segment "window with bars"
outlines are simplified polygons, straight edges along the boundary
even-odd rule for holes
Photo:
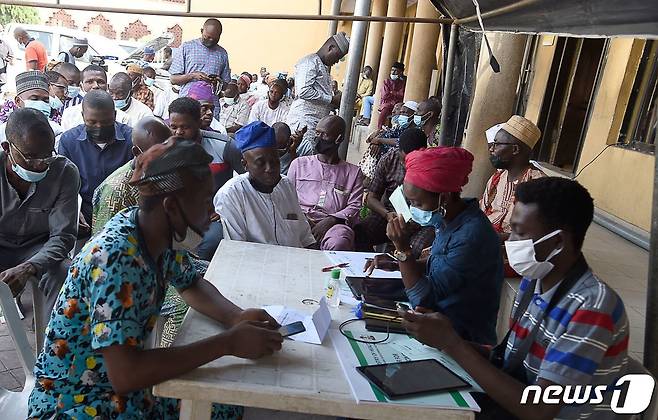
[[[658,118],[657,93],[658,67],[658,41],[652,40],[645,43],[641,57],[620,131],[619,144],[638,150],[652,153],[655,152],[656,128]]]

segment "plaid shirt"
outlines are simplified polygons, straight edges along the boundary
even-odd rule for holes
[[[184,42],[179,49],[174,53],[172,63],[169,70],[170,74],[175,75],[188,74],[194,72],[203,72],[209,75],[213,74],[218,76],[225,82],[230,82],[231,78],[228,54],[224,48],[218,45],[209,48],[203,45],[200,38]],[[186,97],[193,81],[181,86],[179,97]],[[219,107],[219,102],[217,97],[213,95],[216,110],[215,117],[218,117],[217,110]]]
[[[397,187],[403,183],[405,174],[405,168],[402,161],[401,161],[398,148],[393,148],[384,155],[377,164],[373,177],[369,185],[368,190],[373,193],[382,197],[388,197]],[[389,210],[393,210],[393,207],[387,199],[385,203]]]

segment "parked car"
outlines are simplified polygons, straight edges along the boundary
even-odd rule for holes
[[[3,40],[9,44],[13,51],[15,61],[7,68],[7,83],[3,88],[3,92],[13,92],[15,88],[15,75],[25,70],[24,53],[25,47],[17,43],[14,38],[13,33],[16,27],[21,27],[37,40],[44,44],[48,54],[49,60],[54,59],[63,51],[67,51],[71,48],[74,38],[87,38],[89,46],[87,52],[80,58],[76,60],[76,67],[83,69],[93,62],[99,62],[98,57],[102,57],[110,75],[125,70],[125,65],[138,60],[143,54],[143,48],[148,45],[153,47],[157,51],[163,48],[173,40],[173,35],[168,33],[143,43],[113,40],[97,34],[57,26],[35,25],[27,25],[12,23],[5,27],[5,31],[0,34]]]

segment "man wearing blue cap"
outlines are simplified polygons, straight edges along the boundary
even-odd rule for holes
[[[146,46],[143,50],[143,58],[137,61],[137,63],[141,68],[145,68],[150,66],[150,62],[151,63],[154,61],[155,55],[155,50],[154,48],[150,46]]]
[[[273,129],[264,123],[258,121],[247,125],[236,133],[235,142],[242,153],[244,165],[248,173],[230,179],[217,193],[214,199],[215,210],[221,217],[225,232],[229,239],[294,247],[308,247],[316,242],[309,225],[299,204],[295,188],[290,179],[280,174],[280,162]]]

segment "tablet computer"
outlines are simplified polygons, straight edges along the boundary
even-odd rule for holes
[[[391,399],[401,398],[421,394],[441,392],[470,387],[470,384],[435,359],[423,360],[355,367],[361,374]]]

